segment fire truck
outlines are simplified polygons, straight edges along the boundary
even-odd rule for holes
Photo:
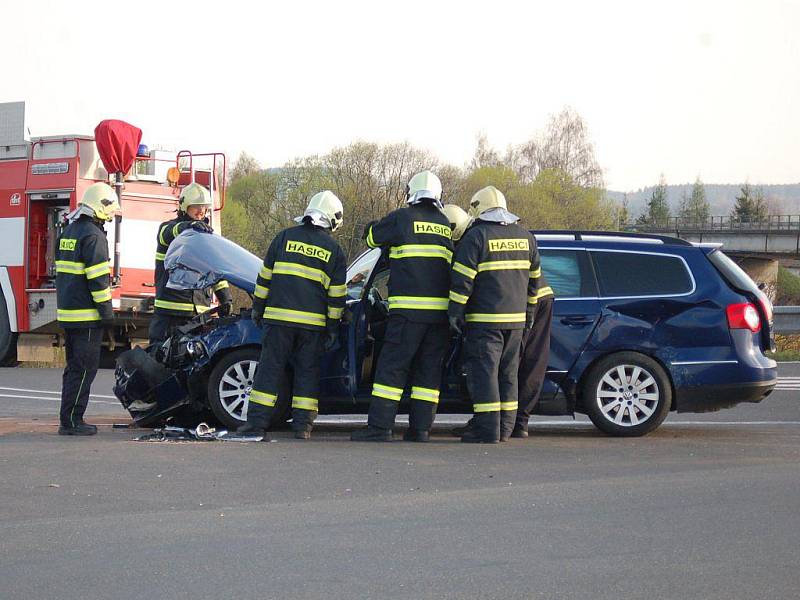
[[[21,361],[57,361],[63,342],[63,332],[56,321],[55,264],[55,243],[66,224],[65,217],[77,204],[86,188],[96,182],[121,183],[121,222],[106,225],[113,272],[117,275],[112,281],[112,303],[114,310],[114,326],[106,330],[104,349],[126,348],[146,339],[154,301],[154,263],[158,223],[174,218],[181,188],[193,181],[209,188],[215,207],[210,213],[211,224],[218,233],[221,228],[221,211],[224,205],[226,159],[222,152],[197,153],[187,150],[175,152],[151,151],[140,144],[130,170],[116,177],[105,170],[94,135],[59,135],[24,138],[24,102],[0,104],[0,365]]]

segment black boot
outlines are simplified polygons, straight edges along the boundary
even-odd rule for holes
[[[528,438],[529,434],[527,426],[524,427],[518,423],[515,426],[513,431],[511,435],[512,438]]]
[[[383,429],[372,426],[368,426],[365,428],[351,432],[351,441],[366,442],[389,442],[393,441],[391,429]]]
[[[499,439],[493,438],[489,438],[479,435],[476,431],[472,429],[468,429],[461,437],[461,443],[472,443],[491,444],[495,444],[499,442]]]
[[[456,437],[460,437],[464,435],[470,428],[473,422],[472,417],[465,425],[453,428],[451,431],[451,434]]]
[[[97,426],[85,422],[81,420],[72,426],[61,424],[58,431],[59,435],[84,436],[89,436],[97,434]]]
[[[294,433],[294,438],[299,439],[305,440],[309,440],[311,437],[311,432],[303,429],[304,430],[295,430]]]
[[[430,433],[426,430],[409,429],[403,434],[403,440],[410,442],[429,442],[430,438]]]

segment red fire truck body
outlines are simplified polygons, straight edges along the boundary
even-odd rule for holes
[[[92,136],[72,135],[34,138],[12,152],[0,153],[0,321],[0,364],[14,358],[16,349],[20,360],[41,360],[43,355],[39,350],[59,345],[61,331],[56,320],[55,267],[55,243],[65,224],[65,215],[75,208],[86,188],[97,181],[115,183],[104,168]],[[154,298],[154,262],[158,224],[174,217],[181,188],[193,180],[210,188],[215,201],[215,210],[210,211],[213,227],[219,232],[224,189],[219,187],[216,175],[219,166],[224,169],[225,158],[221,153],[197,154],[182,150],[178,153],[155,152],[150,156],[138,158],[125,178],[121,199],[122,213],[120,240],[120,280],[111,290],[116,323],[106,344],[112,347],[145,338]],[[106,225],[111,262],[113,268],[115,243],[113,222]],[[177,168],[179,175],[176,185],[167,181],[168,166]],[[200,161],[209,164],[207,169],[198,169]]]

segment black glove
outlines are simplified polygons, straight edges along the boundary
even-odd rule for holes
[[[264,303],[259,301],[254,301],[252,307],[251,314],[251,318],[255,324],[259,327],[261,327],[263,318],[264,307]]]
[[[207,233],[213,233],[213,229],[210,225],[205,222],[200,220],[192,221],[191,228],[196,231]]]
[[[450,330],[454,333],[459,335],[463,334],[464,323],[463,318],[459,316],[452,315],[448,317]]]
[[[328,352],[333,349],[336,345],[338,341],[338,328],[327,328],[326,333],[324,344],[324,351]]]
[[[222,317],[227,317],[232,313],[233,303],[232,301],[225,301],[227,302],[222,302],[219,306],[218,314]]]

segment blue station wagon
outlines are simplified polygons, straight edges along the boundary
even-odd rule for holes
[[[549,363],[543,393],[534,413],[549,415],[586,414],[600,430],[615,436],[639,436],[656,429],[671,411],[704,412],[765,399],[777,383],[776,363],[766,355],[774,348],[771,304],[763,292],[717,245],[694,245],[676,238],[618,233],[536,231],[545,276],[555,293]],[[216,319],[213,309],[183,327],[161,345],[129,351],[118,359],[115,392],[137,424],[153,425],[178,412],[210,410],[229,429],[244,422],[263,335],[245,308],[237,315]],[[375,366],[382,347],[387,315],[388,263],[378,248],[360,254],[348,268],[348,298],[338,346],[324,356],[319,407],[322,414],[362,413],[367,411]],[[252,295],[261,260],[222,237],[189,231],[179,235],[165,259],[172,286],[201,289],[223,278]],[[471,413],[461,361],[461,339],[453,337],[442,375],[440,413]],[[289,418],[290,379],[288,375],[277,400],[281,422]]]

